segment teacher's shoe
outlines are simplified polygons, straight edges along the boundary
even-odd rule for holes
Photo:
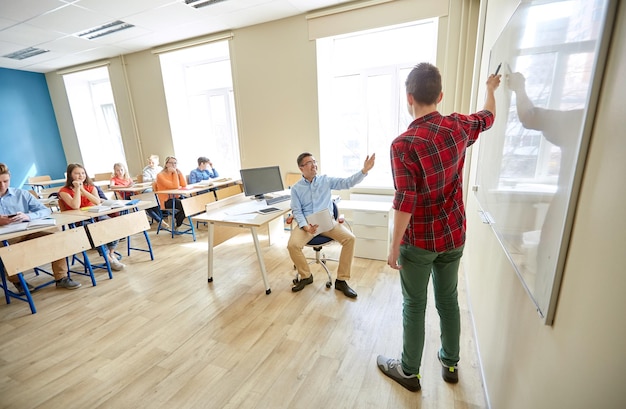
[[[335,289],[344,293],[344,295],[350,298],[355,298],[357,297],[357,293],[351,288],[349,286],[346,281],[340,280],[336,280],[335,283]]]
[[[420,376],[415,374],[407,375],[402,368],[400,360],[385,357],[380,354],[377,358],[377,366],[384,374],[397,382],[407,389],[414,392],[420,391],[421,387],[419,380]]]
[[[311,284],[313,281],[313,277],[312,275],[307,278],[299,280],[295,284],[292,288],[292,292],[298,292],[302,290],[305,286]]]
[[[70,290],[76,289],[82,286],[81,285],[81,284],[76,282],[72,280],[68,277],[65,277],[59,280],[56,280],[56,287],[59,288],[64,288]]]

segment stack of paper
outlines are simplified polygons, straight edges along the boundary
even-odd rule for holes
[[[329,209],[324,209],[320,211],[312,214],[306,217],[307,222],[311,225],[318,225],[316,232],[317,235],[330,230],[334,227],[333,218],[330,213]]]

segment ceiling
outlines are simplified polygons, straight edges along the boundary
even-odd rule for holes
[[[97,60],[139,51],[180,40],[280,19],[347,2],[349,0],[0,0],[0,67],[43,73]],[[100,37],[85,39],[85,33],[96,27],[119,21],[134,26]],[[21,60],[4,57],[21,50],[35,55]],[[214,3],[205,7],[195,8],[185,3],[192,3],[198,6],[208,2]]]

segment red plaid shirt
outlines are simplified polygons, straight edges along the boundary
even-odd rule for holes
[[[407,131],[393,141],[391,147],[391,160],[395,189],[393,209],[412,214],[411,219],[402,239],[402,244],[407,244],[435,252],[442,252],[457,248],[465,243],[466,222],[462,189],[462,174],[466,149],[475,142],[481,132],[491,127],[495,118],[490,111],[483,111],[470,115],[453,114],[449,116],[443,116],[435,111],[412,122]]]

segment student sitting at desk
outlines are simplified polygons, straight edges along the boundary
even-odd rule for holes
[[[10,172],[8,167],[4,164],[0,162],[0,226],[4,226],[15,223],[18,223],[45,218],[51,214],[51,210],[38,201],[32,194],[25,190],[9,187],[10,183]],[[51,262],[54,277],[57,288],[76,289],[82,285],[72,280],[68,276],[67,264],[65,259],[56,260]],[[43,236],[52,233],[48,232],[35,232],[21,237],[8,240],[8,244],[14,244],[18,242]],[[25,293],[21,285],[17,276],[11,276],[7,278],[15,287],[19,293]],[[28,283],[27,284],[29,291],[32,292],[37,289]]]
[[[177,159],[174,157],[166,157],[165,167],[162,171],[158,173],[154,187],[155,192],[166,190],[179,189],[188,185],[185,178],[181,171],[177,169]],[[176,223],[176,227],[180,227],[186,217],[183,210],[181,201],[170,198],[168,194],[158,194],[159,201],[164,209],[172,209],[173,204],[176,210],[175,215]]]
[[[214,168],[212,162],[206,157],[199,157],[197,160],[198,164],[198,168],[191,171],[189,177],[190,183],[193,184],[198,183],[204,180],[208,180],[211,178],[217,178],[219,175],[218,171]],[[210,169],[207,168],[210,167]]]
[[[159,164],[160,157],[157,155],[152,154],[147,160],[149,164],[143,168],[142,174],[143,178],[143,182],[155,182],[157,174],[163,170],[163,169]]]
[[[59,190],[59,206],[62,211],[73,210],[77,210],[82,208],[102,204],[96,187],[88,176],[84,167],[79,164],[70,164],[67,168],[67,179],[65,185]],[[117,246],[117,240],[107,244],[108,250],[107,254],[102,257],[108,257],[112,269],[118,271],[123,269],[125,265],[118,261],[114,254],[115,249]],[[99,219],[105,219],[110,216],[100,216]]]
[[[115,163],[113,167],[113,174],[110,180],[110,187],[130,187],[134,185],[134,180],[129,176],[125,165],[121,163]],[[126,200],[130,196],[129,192],[121,192],[117,192],[122,200]]]

